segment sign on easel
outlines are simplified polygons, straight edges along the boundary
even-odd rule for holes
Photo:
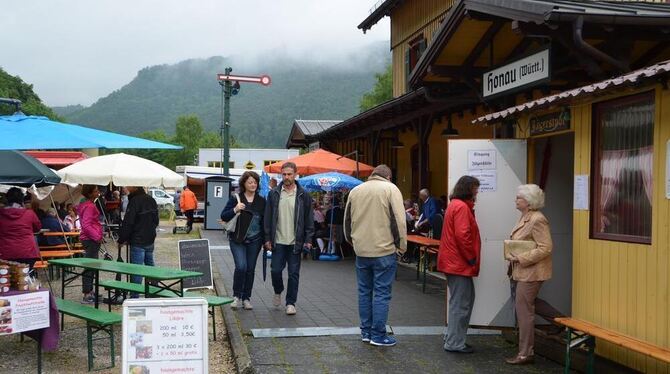
[[[122,348],[123,366],[122,373],[152,374],[157,373],[208,373],[208,302],[203,298],[171,298],[169,299],[130,299],[125,301],[123,305],[123,333]]]
[[[209,241],[206,239],[196,239],[194,240],[181,240],[178,242],[179,264],[181,270],[193,271],[202,273],[203,275],[198,277],[184,278],[183,285],[184,290],[191,289],[204,288],[213,289],[213,285]]]

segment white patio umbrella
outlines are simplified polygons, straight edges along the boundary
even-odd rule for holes
[[[155,162],[139,157],[122,153],[93,157],[77,162],[57,172],[62,179],[62,183],[105,185],[112,183],[117,186],[162,187],[170,187],[175,188],[184,186],[184,177]]]

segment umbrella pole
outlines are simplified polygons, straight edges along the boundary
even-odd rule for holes
[[[334,201],[334,194],[331,192],[329,192],[330,197],[331,209],[331,214],[329,228],[329,243],[328,254],[334,254],[335,250],[333,240],[333,231],[334,209],[335,208]]]
[[[50,193],[49,196],[53,207],[56,211],[57,217],[61,231],[63,234],[63,238],[66,245],[68,251],[71,251],[70,245],[67,240],[67,238],[64,233],[65,232],[63,224],[58,216],[58,210],[52,195]]]

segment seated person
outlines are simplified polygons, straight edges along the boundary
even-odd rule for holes
[[[43,229],[47,229],[52,232],[58,232],[69,231],[67,227],[60,222],[55,209],[53,208],[49,208],[44,216],[40,219],[41,223]],[[65,243],[64,237],[54,236],[39,236],[39,245],[47,245],[51,246],[56,245],[60,245]]]
[[[68,213],[65,218],[64,221],[65,226],[67,226],[68,231],[80,231],[81,229],[81,224],[79,220],[79,216],[78,216],[74,207],[71,203],[67,205]]]

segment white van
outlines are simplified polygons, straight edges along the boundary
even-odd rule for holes
[[[169,194],[163,190],[159,188],[149,188],[148,194],[153,197],[159,207],[165,207],[166,205],[170,205],[174,206],[173,196]]]

